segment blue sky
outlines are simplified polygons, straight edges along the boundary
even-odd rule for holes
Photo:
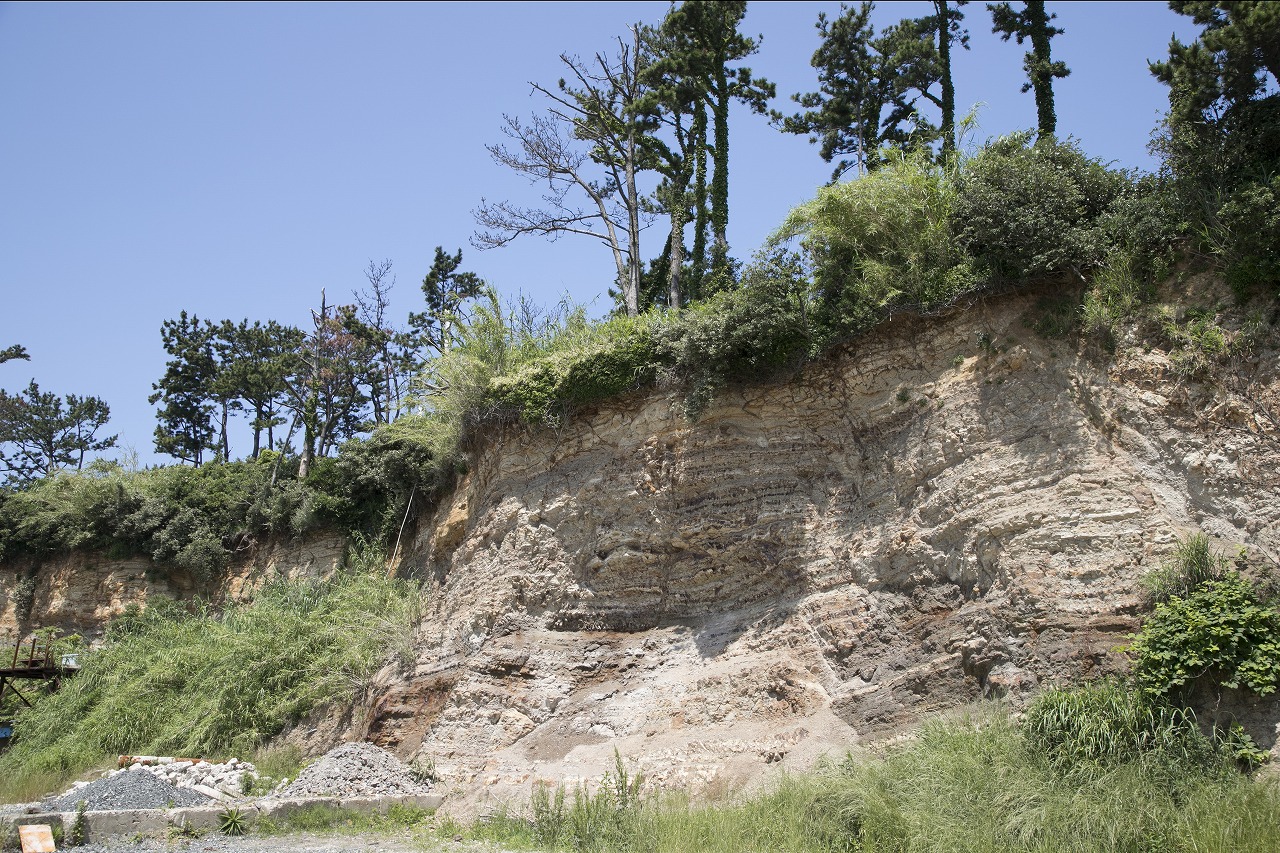
[[[437,245],[464,251],[464,263],[506,294],[522,292],[550,304],[566,293],[604,313],[613,265],[607,249],[584,239],[527,240],[483,253],[468,246],[480,197],[528,199],[526,184],[490,161],[484,145],[497,142],[503,113],[525,116],[541,108],[528,81],[555,84],[561,52],[589,55],[605,48],[633,22],[658,23],[667,3],[397,3],[342,4],[0,3],[0,348],[21,342],[33,360],[0,364],[0,387],[16,392],[34,377],[45,391],[101,395],[112,407],[111,431],[144,462],[167,461],[151,452],[155,409],[145,400],[164,369],[160,324],[184,309],[212,319],[274,319],[302,326],[325,288],[330,301],[348,301],[370,259],[391,259],[398,277],[392,307],[399,318],[421,307],[419,285]],[[1076,136],[1088,153],[1127,167],[1152,169],[1146,143],[1166,105],[1165,91],[1146,71],[1146,61],[1163,58],[1171,34],[1194,38],[1191,22],[1158,3],[1048,3],[1066,32],[1052,46],[1073,72],[1056,86],[1060,133]],[[735,256],[747,258],[793,206],[807,199],[831,172],[806,139],[774,132],[761,117],[740,112],[732,117],[730,242]],[[963,109],[979,103],[980,139],[1035,125],[1033,96],[1021,93],[1023,48],[991,36],[988,12],[977,2],[965,8],[973,49],[956,57],[957,100]],[[764,39],[750,66],[778,84],[777,108],[788,110],[790,94],[817,88],[809,58],[819,42],[814,25],[819,10],[838,16],[839,3],[752,1],[744,30]],[[879,4],[879,24],[926,13],[930,3]],[[664,234],[658,226],[647,234],[646,256],[658,254]],[[234,452],[248,450],[242,433]]]

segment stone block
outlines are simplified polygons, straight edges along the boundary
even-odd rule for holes
[[[116,836],[164,836],[169,828],[168,812],[162,809],[138,809],[136,810],[104,811],[85,811],[86,838],[91,842]],[[75,818],[75,813],[66,813],[62,816],[64,825],[68,826]]]

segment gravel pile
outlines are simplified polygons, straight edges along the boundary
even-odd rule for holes
[[[296,779],[277,795],[283,797],[329,796],[347,797],[426,794],[430,789],[428,785],[416,782],[405,765],[388,752],[370,743],[349,743],[336,748],[303,770]]]
[[[50,811],[75,811],[79,802],[85,801],[87,810],[99,811],[208,805],[210,798],[189,788],[180,788],[144,768],[134,768],[115,772],[110,775],[92,782],[77,784],[59,798],[43,801],[42,806]]]

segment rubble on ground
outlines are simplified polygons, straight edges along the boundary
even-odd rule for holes
[[[334,749],[303,770],[296,779],[278,794],[281,798],[316,796],[356,797],[388,795],[392,796],[425,794],[430,792],[429,784],[416,781],[410,769],[392,754],[370,743],[348,743]]]
[[[66,793],[54,799],[44,801],[41,806],[47,811],[64,812],[76,810],[80,802],[84,802],[87,811],[108,811],[208,805],[212,798],[192,788],[182,788],[144,767],[136,766],[116,771],[95,781],[75,784]]]

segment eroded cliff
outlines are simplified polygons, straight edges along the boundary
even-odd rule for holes
[[[171,566],[158,566],[145,557],[114,558],[95,552],[74,552],[56,557],[26,558],[0,563],[0,642],[27,637],[32,630],[54,628],[62,634],[80,634],[91,640],[99,638],[108,622],[131,604],[142,605],[156,595],[179,600],[197,597],[216,603],[238,600],[270,579],[328,575],[343,564],[346,546],[345,537],[320,535],[297,540],[270,540],[235,556],[227,572],[212,580],[202,580]]]
[[[1168,555],[1180,535],[1203,529],[1220,547],[1274,564],[1280,556],[1280,441],[1266,414],[1280,410],[1276,351],[1262,347],[1213,383],[1180,379],[1164,353],[1136,348],[1110,358],[1040,337],[1024,324],[1036,314],[1035,297],[1015,295],[928,320],[903,317],[785,381],[723,392],[695,423],[682,416],[676,391],[641,394],[573,418],[561,430],[512,428],[485,438],[456,494],[421,528],[401,567],[429,578],[430,594],[413,673],[387,673],[360,732],[405,754],[430,756],[444,779],[468,791],[514,794],[538,778],[556,782],[600,775],[617,751],[655,782],[700,792],[748,783],[773,765],[802,766],[821,753],[900,731],[929,712],[997,695],[1017,704],[1041,685],[1124,670],[1121,646],[1140,621],[1142,598],[1138,578]],[[1261,703],[1258,720],[1275,722],[1275,703]]]

